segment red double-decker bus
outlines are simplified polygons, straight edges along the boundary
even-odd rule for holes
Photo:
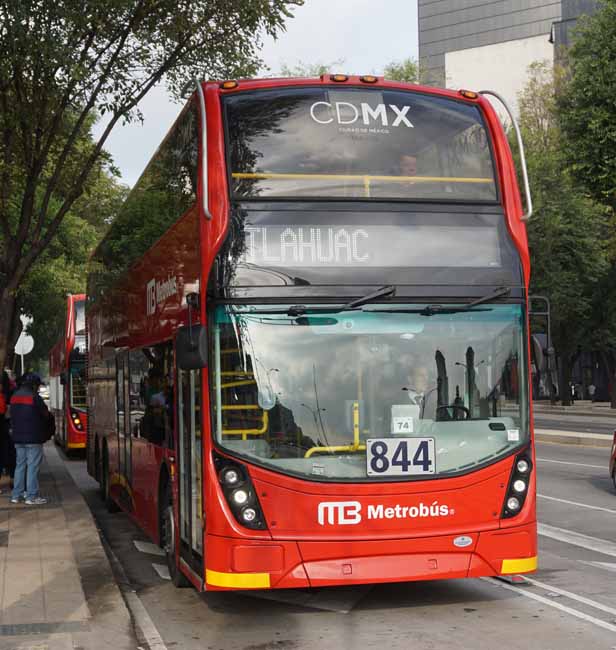
[[[55,440],[65,451],[82,450],[86,448],[87,409],[86,390],[86,355],[85,318],[85,294],[68,294],[67,299],[66,321],[63,332],[49,354],[50,379],[49,384],[49,407],[55,418],[56,428]]]
[[[247,80],[200,84],[126,201],[124,209],[93,256],[88,281],[89,390],[88,466],[110,508],[121,507],[165,549],[172,578],[208,590],[300,587],[525,573],[535,570],[537,561],[533,438],[530,408],[528,302],[529,258],[523,209],[508,141],[486,93],[440,90],[364,76],[326,75],[320,78]]]

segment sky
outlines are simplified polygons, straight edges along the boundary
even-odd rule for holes
[[[279,72],[283,64],[292,67],[300,63],[310,64],[319,63],[328,64],[344,60],[331,71],[364,74],[373,73],[380,74],[388,63],[409,58],[418,59],[418,34],[417,3],[411,0],[305,0],[305,5],[294,9],[294,18],[287,21],[286,28],[276,41],[269,38],[265,40],[261,56],[270,71],[263,71],[263,76],[273,76]],[[144,124],[118,125],[107,140],[105,148],[109,151],[121,173],[122,181],[130,186],[134,184],[180,111],[181,105],[172,103],[163,85],[151,90],[140,106],[144,117]]]

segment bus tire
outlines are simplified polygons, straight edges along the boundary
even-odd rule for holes
[[[191,584],[181,571],[176,560],[176,551],[175,544],[176,534],[173,507],[173,500],[171,487],[168,483],[163,493],[163,497],[159,502],[161,529],[161,546],[165,553],[166,561],[171,580],[175,587],[180,588],[185,588],[191,586]]]
[[[93,465],[94,479],[100,484],[101,479],[100,460],[100,454],[99,441],[97,436],[94,443],[94,467]]]
[[[103,464],[100,483],[100,494],[108,513],[113,513],[118,512],[119,509],[117,505],[110,495],[109,476],[109,464],[107,448],[104,446],[103,455]]]

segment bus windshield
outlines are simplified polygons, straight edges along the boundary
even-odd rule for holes
[[[286,306],[225,305],[217,307],[214,316],[215,361],[211,364],[214,395],[214,427],[217,443],[228,451],[281,472],[327,480],[376,480],[367,471],[366,440],[403,437],[433,439],[435,476],[466,472],[503,457],[529,439],[529,422],[525,372],[524,315],[521,304],[483,304],[465,311],[453,309],[426,310],[424,305],[371,305],[345,311],[314,305],[299,313]]]
[[[72,360],[70,367],[70,405],[75,408],[85,409],[87,405],[86,383],[85,370],[85,360]]]
[[[85,335],[85,300],[80,300],[75,302],[75,335]]]
[[[479,108],[466,102],[416,92],[377,88],[320,88],[286,88],[233,94],[224,99],[228,139],[232,195],[236,198],[332,198],[482,201],[495,201],[497,197],[489,138]]]

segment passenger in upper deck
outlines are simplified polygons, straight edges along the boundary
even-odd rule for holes
[[[417,175],[417,159],[415,156],[407,154],[401,154],[399,162],[399,167],[398,171],[400,176],[411,177]]]

